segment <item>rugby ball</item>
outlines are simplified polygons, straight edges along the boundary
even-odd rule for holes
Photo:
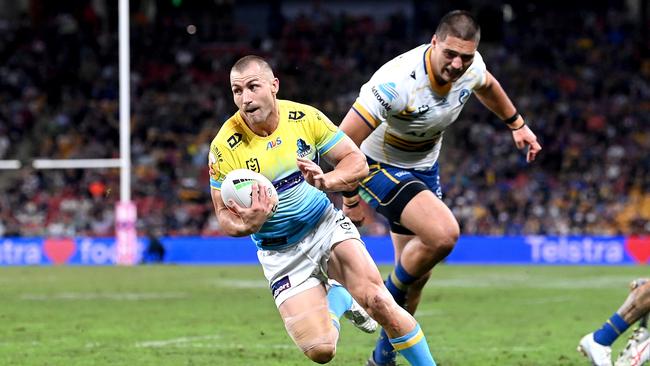
[[[251,206],[252,196],[252,186],[256,182],[269,197],[271,197],[274,204],[270,215],[274,214],[277,210],[279,200],[277,191],[271,182],[266,177],[259,173],[246,169],[236,169],[227,174],[221,186],[221,196],[225,205],[229,206],[228,202],[231,199],[240,206],[248,208]]]

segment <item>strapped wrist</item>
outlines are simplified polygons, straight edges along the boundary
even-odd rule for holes
[[[511,131],[516,131],[522,129],[525,125],[526,127],[526,123],[524,122],[518,127],[514,128],[510,128]]]
[[[352,208],[356,207],[360,204],[360,200],[356,200],[358,201],[353,202],[355,203],[349,204],[345,202],[343,202],[343,205],[348,208]]]
[[[351,198],[357,196],[358,194],[358,186],[351,191],[342,191],[341,193],[343,197]]]
[[[518,119],[520,115],[518,111],[516,109],[515,112],[511,117],[501,120],[507,125],[508,125],[514,122]]]

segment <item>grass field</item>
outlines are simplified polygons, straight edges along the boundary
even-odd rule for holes
[[[254,266],[226,267],[143,266],[139,267],[0,267],[0,365],[307,365],[311,364],[294,346],[286,334],[259,267]],[[627,294],[627,284],[631,279],[647,274],[647,269],[640,267],[514,267],[440,266],[427,287],[418,316],[439,366],[473,365],[587,365],[586,360],[575,351],[579,337],[597,327],[617,309]],[[337,355],[331,365],[363,365],[374,344],[375,336],[361,333],[344,320]],[[625,342],[623,337],[615,343],[614,356]]]

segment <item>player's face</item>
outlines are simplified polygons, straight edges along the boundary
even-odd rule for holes
[[[459,79],[469,67],[472,64],[477,47],[477,42],[473,41],[463,40],[459,38],[451,36],[447,36],[444,41],[440,41],[434,34],[432,41],[432,65],[437,78],[446,83],[455,81]]]
[[[257,124],[266,122],[270,114],[275,112],[275,97],[278,90],[279,82],[268,69],[261,68],[259,64],[252,63],[241,71],[232,71],[230,77],[231,85],[234,101],[243,117],[250,123]]]

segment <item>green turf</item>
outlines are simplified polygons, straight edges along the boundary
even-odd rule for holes
[[[0,267],[0,365],[307,365],[311,364],[294,346],[286,334],[258,266],[225,267],[143,266],[139,267]],[[647,274],[647,269],[639,267],[554,267],[440,266],[427,287],[417,315],[439,366],[471,365],[587,365],[586,360],[575,351],[579,337],[597,327],[617,309],[627,294],[627,284],[631,279]],[[337,355],[331,365],[363,365],[374,344],[375,336],[361,333],[344,320]],[[615,343],[614,356],[625,342],[623,337]]]

